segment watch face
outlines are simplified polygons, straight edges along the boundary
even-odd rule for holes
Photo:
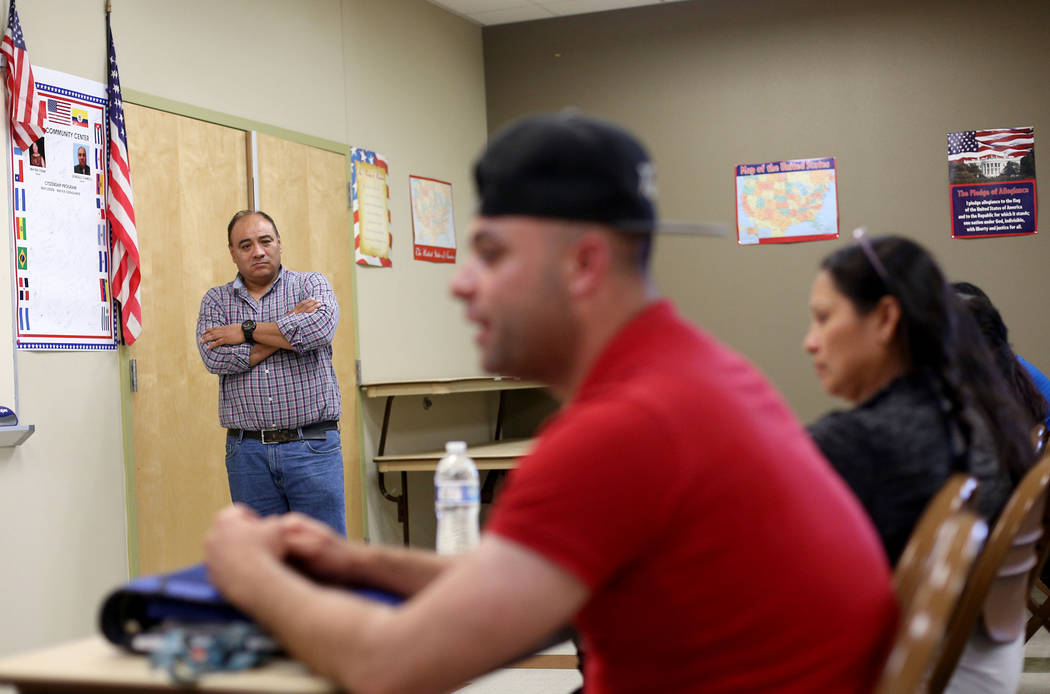
[[[242,322],[242,330],[252,331],[256,328],[256,324],[254,320],[249,320]]]

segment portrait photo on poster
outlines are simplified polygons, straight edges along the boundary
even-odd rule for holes
[[[73,145],[73,173],[80,175],[90,175],[92,172],[88,157],[88,147],[80,144]]]
[[[29,152],[29,164],[31,167],[46,168],[45,142],[45,138],[41,137],[30,145]]]

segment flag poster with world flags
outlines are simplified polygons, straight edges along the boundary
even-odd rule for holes
[[[34,66],[35,85],[45,114],[44,135],[24,149],[12,142],[11,150],[13,213],[13,246],[15,251],[16,323],[16,344],[19,349],[50,350],[113,350],[117,345],[109,283],[109,253],[105,214],[106,185],[104,128],[107,91],[104,84]]]
[[[1037,217],[1034,130],[1031,126],[950,132],[947,137],[952,238],[978,238],[1034,234],[1037,230]]]

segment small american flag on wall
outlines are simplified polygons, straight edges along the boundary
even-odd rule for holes
[[[11,0],[8,24],[0,48],[0,52],[6,59],[7,74],[6,83],[10,109],[11,136],[16,146],[24,150],[29,148],[32,143],[44,136],[45,105],[37,93],[31,65],[15,6],[15,1]]]

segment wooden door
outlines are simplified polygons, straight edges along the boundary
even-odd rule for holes
[[[228,251],[225,226],[234,212],[249,206],[245,132],[125,103],[142,273],[141,287],[143,334],[128,350],[138,367],[138,392],[131,394],[134,444],[134,498],[141,574],[175,569],[202,560],[202,538],[216,511],[230,502],[224,459],[224,431],[218,424],[218,378],[205,371],[196,346],[195,329],[201,298],[210,287],[232,280],[236,272]]]
[[[363,538],[364,519],[357,409],[358,398],[355,371],[355,338],[352,228],[347,205],[346,156],[261,134],[257,141],[259,208],[270,214],[277,224],[281,234],[283,266],[298,271],[313,271],[323,273],[332,285],[340,306],[340,320],[333,346],[333,364],[341,390],[342,410],[341,428],[347,508],[347,530],[350,537]]]

